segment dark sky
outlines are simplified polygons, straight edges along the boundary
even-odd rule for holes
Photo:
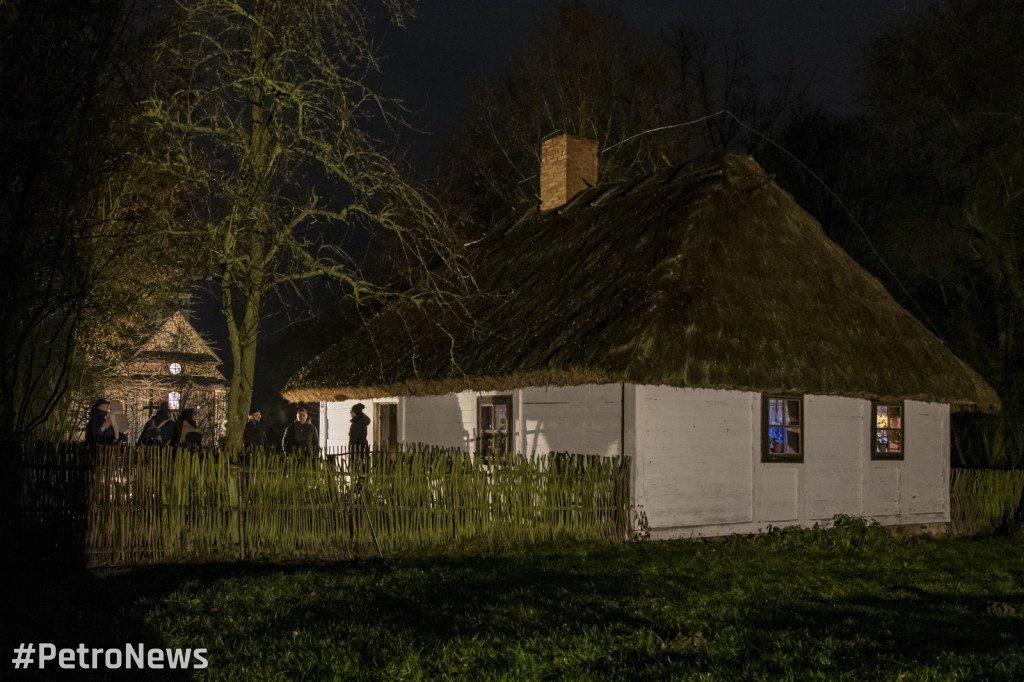
[[[810,81],[809,99],[840,114],[853,114],[858,112],[857,82],[869,42],[884,31],[924,11],[932,3],[927,0],[608,0],[605,4],[619,11],[636,27],[654,38],[683,21],[698,21],[727,31],[739,22],[750,34],[758,71],[767,76],[791,61]],[[422,172],[430,172],[440,146],[455,127],[461,106],[472,85],[481,79],[495,79],[510,56],[523,49],[541,23],[553,16],[558,4],[555,0],[420,0],[419,15],[404,28],[384,27],[378,32],[381,50],[386,54],[385,93],[402,99],[413,111],[410,121],[426,132],[416,138],[412,159]],[[291,419],[283,405],[268,415],[286,378],[326,342],[324,325],[311,321],[290,326],[280,318],[267,324],[269,337],[260,350],[255,401],[273,421]],[[199,305],[196,325],[219,345],[226,371],[230,366],[223,323],[218,321],[216,305]]]
[[[655,38],[683,21],[714,25],[726,32],[739,22],[749,32],[759,69],[767,76],[791,62],[812,81],[808,98],[841,114],[857,113],[857,73],[863,66],[866,47],[874,37],[930,6],[927,0],[608,0],[603,4],[623,14],[635,27]],[[453,130],[461,104],[474,83],[481,79],[494,79],[510,56],[523,49],[542,22],[551,17],[559,4],[554,0],[420,0],[418,17],[405,28],[386,29],[380,39],[388,59],[385,84],[389,93],[401,97],[416,112],[416,122],[428,131],[419,141],[418,162],[427,164],[445,136]]]

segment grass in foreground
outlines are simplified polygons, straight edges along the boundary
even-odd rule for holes
[[[195,675],[207,679],[719,679],[938,680],[961,679],[1024,680],[1024,541],[1020,538],[952,539],[894,539],[883,529],[848,521],[831,531],[792,531],[712,542],[666,542],[619,545],[568,543],[461,558],[424,558],[295,567],[270,566],[168,567],[133,571],[100,579],[104,593],[125,595],[115,622],[134,622],[156,646],[209,648],[210,668]]]

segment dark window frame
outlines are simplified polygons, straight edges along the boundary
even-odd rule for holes
[[[487,458],[496,455],[503,455],[514,451],[514,406],[512,393],[496,395],[478,396],[477,403],[477,453]],[[499,450],[494,448],[493,443],[497,429],[489,429],[490,435],[486,434],[483,421],[484,407],[492,408],[496,405],[505,405],[507,414],[503,440],[504,447]]]
[[[398,403],[394,401],[382,401],[374,403],[374,449],[381,451],[395,451],[398,447]],[[385,422],[388,427],[388,434],[383,433]],[[388,412],[387,419],[382,413]]]
[[[871,403],[871,411],[869,423],[870,437],[869,453],[871,461],[904,461],[906,452],[906,414],[905,401],[873,401]],[[881,429],[877,427],[878,411],[879,406],[890,407],[897,407],[900,411],[900,425],[898,429],[889,428]],[[897,453],[886,452],[882,453],[878,452],[879,431],[898,431],[901,450]]]
[[[806,451],[806,426],[803,395],[767,393],[762,393],[761,398],[761,463],[804,463]],[[795,425],[799,435],[800,448],[798,453],[779,453],[770,451],[770,429],[773,425],[769,424],[770,412],[769,408],[771,400],[799,401],[799,412],[798,421]],[[784,424],[779,426],[785,428]]]

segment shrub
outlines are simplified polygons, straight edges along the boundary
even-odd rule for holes
[[[767,531],[760,536],[767,543],[783,548],[801,547],[811,549],[834,551],[890,551],[898,541],[891,532],[876,521],[844,514],[835,515],[829,524],[816,523],[811,529],[796,527],[779,528],[769,525]]]

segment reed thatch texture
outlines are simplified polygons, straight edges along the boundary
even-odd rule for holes
[[[44,544],[62,543],[66,553],[78,553],[91,566],[222,560],[326,560],[369,555],[378,552],[392,553],[481,542],[503,546],[563,537],[623,540],[627,536],[630,461],[563,454],[547,457],[510,455],[487,462],[457,450],[413,446],[404,452],[371,453],[362,457],[294,458],[274,452],[248,453],[240,464],[221,451],[81,446],[36,452],[19,460],[4,478],[13,514],[4,520],[11,539],[39,539]],[[15,544],[24,551],[40,550]]]
[[[472,268],[482,293],[467,300],[465,319],[436,310],[388,309],[312,361],[289,382],[284,395],[291,400],[317,401],[611,382],[851,396],[882,400],[913,399],[948,403],[958,410],[997,410],[1000,402],[994,391],[888,294],[882,285],[825,236],[820,226],[749,157],[717,154],[634,182],[586,190],[561,209],[541,214],[535,210],[493,230],[470,248]]]

